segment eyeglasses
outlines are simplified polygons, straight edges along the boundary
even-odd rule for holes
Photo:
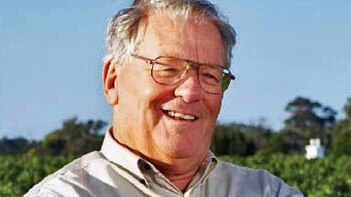
[[[165,85],[172,85],[176,84],[186,77],[186,73],[190,70],[196,70],[198,77],[199,83],[202,89],[206,92],[212,94],[219,94],[223,92],[229,87],[230,81],[235,79],[235,76],[231,73],[229,69],[218,65],[202,63],[198,63],[188,60],[172,57],[164,56],[160,56],[154,59],[152,59],[141,56],[135,54],[131,54],[131,56],[137,59],[144,61],[152,66],[151,71],[151,75],[154,81],[160,84]]]

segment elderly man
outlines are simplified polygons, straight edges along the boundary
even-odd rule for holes
[[[47,177],[28,192],[26,196],[241,196],[303,196],[300,192],[286,185],[283,181],[263,170],[255,170],[236,166],[218,160],[209,150],[212,135],[221,106],[224,91],[235,77],[229,70],[231,50],[235,43],[235,32],[213,5],[204,0],[135,0],[130,8],[122,10],[112,18],[108,26],[107,53],[104,61],[103,76],[104,94],[113,111],[112,125],[107,132],[100,152],[90,153],[72,162],[54,174]]]

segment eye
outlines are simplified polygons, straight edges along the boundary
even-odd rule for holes
[[[154,71],[161,72],[172,73],[176,73],[180,71],[180,69],[174,66],[168,65],[163,65],[155,64],[154,67]]]
[[[222,74],[221,70],[215,67],[211,66],[203,66],[201,67],[200,68],[200,76],[202,81],[209,84],[216,84],[220,83]]]
[[[153,76],[159,79],[166,78],[173,78],[178,77],[181,72],[182,71],[178,68],[174,66],[169,65],[165,65],[155,64],[154,67],[153,72]]]
[[[177,72],[178,70],[176,68],[172,67],[167,67],[163,69],[160,71],[172,73],[173,72]]]
[[[204,73],[200,74],[200,79],[202,83],[213,86],[218,86],[220,83],[220,77],[217,76],[211,73]]]
[[[218,81],[218,77],[217,77],[210,73],[205,73],[201,75],[203,75],[203,76],[210,80],[214,80]]]

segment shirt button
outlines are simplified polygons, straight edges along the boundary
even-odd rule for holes
[[[147,163],[144,163],[143,168],[144,166],[144,169],[148,171],[151,170],[151,166]]]
[[[146,181],[144,179],[140,179],[139,182],[144,185],[146,185]]]

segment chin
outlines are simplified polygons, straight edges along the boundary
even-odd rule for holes
[[[199,154],[200,152],[198,147],[202,145],[196,145],[185,143],[179,143],[173,144],[175,143],[169,143],[167,147],[167,151],[169,152],[169,155],[175,158],[185,158],[194,157],[194,156]]]

